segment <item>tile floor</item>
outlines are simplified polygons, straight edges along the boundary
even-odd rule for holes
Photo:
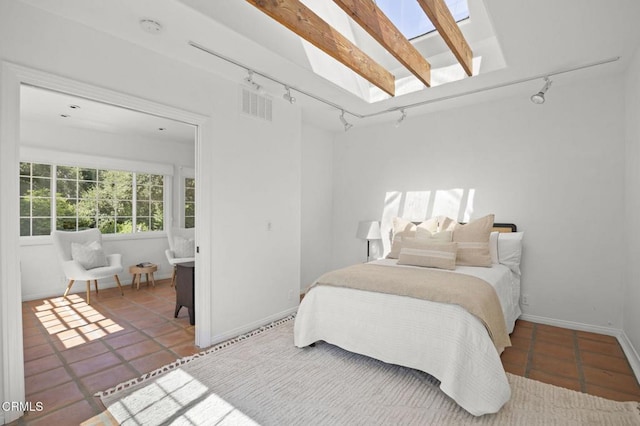
[[[32,411],[17,421],[13,425],[76,425],[102,412],[104,408],[98,398],[93,397],[94,393],[139,376],[180,358],[201,351],[194,344],[194,326],[189,325],[187,308],[182,308],[178,318],[174,319],[175,291],[170,285],[170,280],[159,280],[155,288],[142,283],[139,291],[124,284],[124,297],[114,288],[100,290],[97,296],[92,288],[91,305],[85,303],[86,292],[72,295],[66,300],[60,297],[23,302],[23,324],[25,371],[25,382],[27,401],[43,403],[42,412]]]
[[[501,357],[505,370],[511,373],[574,390],[618,401],[640,401],[640,387],[620,345],[615,337],[561,328],[518,320],[514,331],[511,336],[512,346],[504,351]]]
[[[168,280],[158,281],[155,288],[142,285],[139,291],[124,285],[124,298],[115,289],[104,289],[97,295],[92,291],[92,305],[85,304],[83,293],[70,296],[69,300],[54,298],[23,302],[25,371],[27,401],[44,403],[44,411],[28,413],[12,425],[76,425],[103,412],[103,407],[94,393],[162,366],[176,359],[200,351],[193,345],[194,327],[189,325],[187,312],[183,307],[177,320],[173,318],[175,294]],[[501,358],[505,369],[514,374],[615,400],[640,400],[640,388],[619,344],[613,337],[537,324],[519,320],[511,337],[513,346],[506,349]]]

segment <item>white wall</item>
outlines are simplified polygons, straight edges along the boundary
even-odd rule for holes
[[[57,164],[66,164],[65,159],[69,154],[90,156],[92,160],[119,159],[129,162],[135,161],[140,163],[138,170],[144,171],[144,162],[165,165],[174,170],[172,180],[167,187],[168,194],[173,195],[172,212],[168,213],[169,220],[173,214],[177,221],[178,210],[182,204],[178,198],[179,172],[181,166],[194,167],[195,145],[154,140],[139,137],[125,136],[85,129],[56,127],[22,120],[21,125],[21,143],[23,147],[28,147],[30,152],[41,150],[56,151],[45,160]],[[20,250],[22,295],[23,300],[30,300],[63,294],[67,282],[58,263],[50,237],[45,237],[22,237]],[[148,261],[158,264],[158,271],[154,275],[156,279],[171,277],[172,270],[163,252],[168,246],[165,232],[131,236],[116,235],[107,235],[103,236],[106,253],[119,253],[123,255],[123,264],[125,269],[119,276],[123,284],[131,281],[128,266],[144,261]],[[114,279],[105,279],[100,282],[100,288],[116,286]],[[72,292],[85,292],[83,282],[72,287]],[[41,161],[23,153],[20,158],[25,161]]]
[[[624,228],[627,239],[627,259],[625,271],[624,313],[623,330],[637,352],[640,348],[640,310],[638,306],[640,302],[640,270],[637,265],[640,258],[640,122],[640,48],[638,48],[626,73],[625,88],[625,97],[626,161],[626,178],[625,182],[626,210]]]
[[[303,291],[310,285],[322,274],[328,271],[330,267],[332,246],[332,230],[333,164],[333,133],[305,124],[302,128],[302,192],[301,267],[300,290]]]
[[[363,244],[353,236],[360,219],[380,219],[398,210],[398,206],[406,204],[406,210],[422,211],[423,216],[453,211],[465,220],[465,210],[456,211],[454,198],[446,198],[447,190],[459,188],[474,193],[474,198],[466,204],[471,219],[495,212],[497,222],[514,222],[525,234],[522,291],[529,296],[530,304],[523,309],[526,314],[559,320],[620,329],[622,324],[624,241],[624,231],[620,226],[624,203],[624,173],[623,86],[618,77],[565,85],[555,84],[544,105],[533,105],[525,95],[417,117],[410,114],[400,128],[384,125],[353,129],[337,137],[334,147],[334,268],[363,260]],[[435,203],[421,204],[416,192],[438,191]]]
[[[199,261],[211,269],[211,281],[197,284],[211,287],[212,300],[198,301],[205,307],[211,306],[213,338],[226,332],[255,324],[296,307],[300,276],[300,109],[280,99],[274,99],[273,123],[268,124],[240,115],[238,105],[238,84],[83,26],[17,2],[0,2],[0,59],[211,117],[202,130],[204,137],[200,160],[203,177],[198,186],[199,206],[212,205],[206,216],[211,222],[211,234],[200,234],[201,250]],[[273,230],[267,233],[267,221],[273,221]]]

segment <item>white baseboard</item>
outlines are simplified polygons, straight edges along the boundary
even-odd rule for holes
[[[532,322],[576,330],[596,333],[616,337],[624,352],[637,380],[640,382],[640,356],[623,330],[609,327],[604,327],[586,324],[549,318],[526,314],[522,314],[519,318],[520,319]]]
[[[297,312],[299,306],[296,306],[286,310],[269,316],[223,333],[211,337],[211,345],[216,344],[254,330],[260,327],[288,316]]]

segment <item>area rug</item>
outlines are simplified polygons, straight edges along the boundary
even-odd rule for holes
[[[183,359],[138,379],[122,384],[99,395],[115,422],[127,425],[160,425],[167,424],[212,425],[242,424],[257,425],[580,425],[640,425],[640,414],[638,402],[617,402],[553,386],[514,375],[508,375],[513,397],[498,414],[473,417],[438,389],[438,380],[422,372],[389,364],[348,352],[321,341],[314,347],[299,349],[293,345],[293,318],[289,317],[248,334],[219,345],[204,353]]]

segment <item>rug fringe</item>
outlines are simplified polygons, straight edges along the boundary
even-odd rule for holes
[[[247,333],[242,334],[228,340],[222,342],[210,348],[196,354],[184,357],[164,366],[145,374],[141,376],[119,384],[104,391],[95,393],[94,396],[99,398],[113,394],[144,382],[155,377],[206,355],[220,350],[281,325],[296,318],[294,313],[288,316],[255,329]]]

